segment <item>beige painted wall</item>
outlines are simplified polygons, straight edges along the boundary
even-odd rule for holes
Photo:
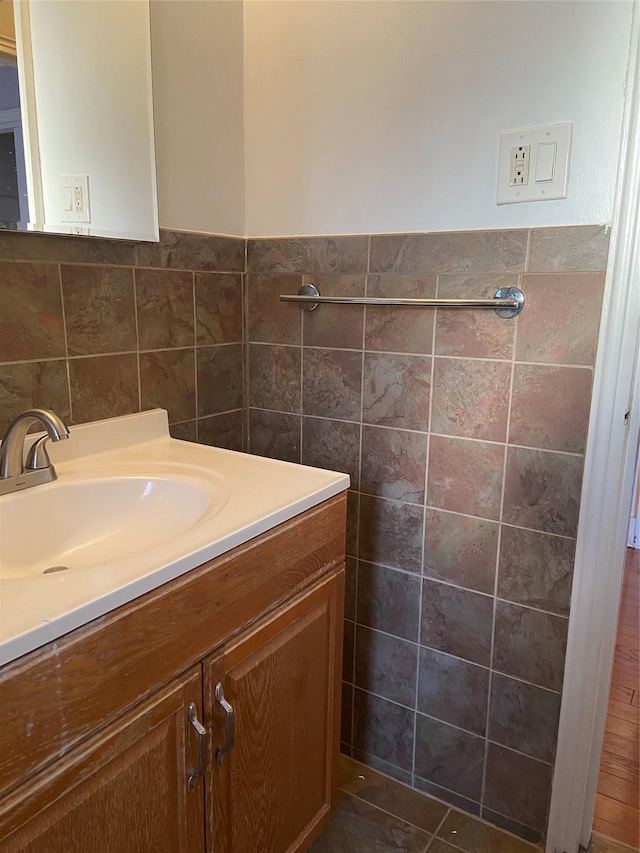
[[[247,196],[246,231],[251,236],[267,235],[475,229],[607,222],[611,220],[631,17],[631,2],[560,2],[487,2],[480,0],[445,2],[285,0],[249,0],[245,4],[245,136]],[[571,120],[575,126],[568,199],[500,207],[495,204],[499,134],[501,130]]]
[[[245,234],[244,199],[243,31],[243,4],[240,0],[151,0],[153,82],[160,225],[165,228],[239,235]]]

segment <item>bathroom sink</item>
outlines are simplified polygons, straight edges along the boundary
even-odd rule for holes
[[[49,454],[59,479],[0,496],[0,666],[206,563],[349,488],[349,476],[175,439],[170,436],[166,411],[153,410],[70,427],[70,440],[49,443]],[[24,443],[38,441],[32,433]]]
[[[200,520],[224,501],[224,490],[217,489],[217,501],[209,490],[178,477],[137,475],[65,481],[61,480],[4,498],[0,504],[0,579],[36,576],[109,564],[121,557],[158,547],[197,525]]]

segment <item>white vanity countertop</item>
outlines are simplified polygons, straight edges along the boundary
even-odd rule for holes
[[[69,441],[47,444],[59,480],[0,497],[0,664],[4,664],[88,622],[222,554],[349,488],[348,475],[172,439],[169,435],[166,411],[157,410],[72,427]],[[25,526],[31,516],[36,537],[40,531],[40,541],[34,542],[29,552],[46,551],[46,524],[55,522],[38,512],[58,487],[68,484],[101,484],[104,480],[118,488],[126,478],[153,479],[156,484],[173,480],[176,475],[185,493],[199,496],[184,527],[158,544],[129,533],[122,534],[120,554],[108,560],[100,560],[100,536],[90,543],[92,559],[76,567],[70,558],[68,570],[45,574],[36,561],[32,570],[15,569],[10,555],[16,552],[17,535],[8,501],[23,501]],[[99,524],[101,509],[81,508],[94,526]],[[73,519],[64,518],[62,522],[73,532]]]

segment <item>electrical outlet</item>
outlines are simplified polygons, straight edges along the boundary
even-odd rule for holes
[[[520,145],[511,148],[510,186],[518,186],[527,185],[529,181],[529,174],[531,145]]]
[[[544,201],[567,198],[569,165],[572,131],[571,122],[501,132],[498,170],[497,205],[525,202]]]
[[[59,189],[60,221],[67,223],[91,223],[89,188],[89,177],[85,175],[68,175],[59,177],[58,182]]]

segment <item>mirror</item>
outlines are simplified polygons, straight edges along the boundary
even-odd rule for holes
[[[158,241],[158,222],[153,123],[149,0],[0,0],[0,228],[78,234],[148,241]]]

